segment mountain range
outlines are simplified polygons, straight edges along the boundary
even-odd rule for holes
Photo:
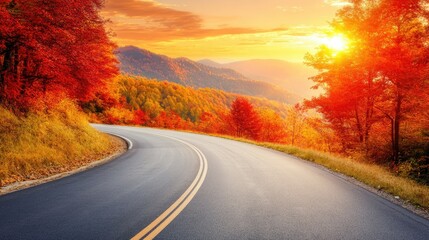
[[[198,88],[211,88],[223,90],[229,92],[253,96],[264,97],[274,100],[291,104],[298,102],[300,99],[298,96],[287,91],[283,88],[267,82],[253,80],[232,69],[219,67],[208,66],[205,64],[199,63],[186,58],[172,58],[132,46],[118,48],[116,55],[120,63],[120,69],[123,74],[133,75],[160,80],[165,80],[187,86]]]
[[[319,91],[313,90],[310,88],[315,84],[310,80],[308,78],[317,74],[317,71],[301,63],[296,63],[279,60],[267,59],[257,59],[233,62],[224,64],[213,61],[209,59],[204,59],[197,62],[213,67],[233,69],[248,78],[266,82],[277,85],[284,88],[293,93],[303,97],[309,98],[319,93]]]

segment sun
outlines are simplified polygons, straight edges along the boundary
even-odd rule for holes
[[[347,38],[345,38],[342,34],[339,34],[323,38],[321,42],[324,45],[330,49],[334,51],[343,51],[347,49],[349,43]]]

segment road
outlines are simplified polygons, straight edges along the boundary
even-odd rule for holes
[[[94,125],[101,130],[122,135],[131,141],[133,146],[129,151],[115,160],[98,167],[55,181],[0,197],[0,239],[129,239],[135,237],[155,237],[160,239],[429,239],[429,221],[424,219],[313,164],[275,151],[235,141],[201,135],[156,129]]]

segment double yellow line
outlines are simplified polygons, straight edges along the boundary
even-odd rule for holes
[[[162,135],[158,135],[160,136],[172,139],[180,142],[186,145],[196,152],[199,158],[200,166],[197,174],[193,182],[181,196],[166,210],[162,214],[146,227],[131,239],[134,240],[143,239],[147,240],[155,238],[168,224],[172,222],[189,203],[194,197],[203,183],[207,174],[207,170],[208,166],[206,157],[198,148],[191,144],[176,138],[171,137]]]

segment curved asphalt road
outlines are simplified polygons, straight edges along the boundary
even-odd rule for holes
[[[165,136],[180,139],[197,147],[207,157],[208,167],[207,175],[201,187],[187,206],[156,238],[163,239],[429,239],[429,221],[336,176],[312,164],[278,152],[243,143],[207,136],[156,129],[95,125],[98,129],[128,137],[133,143],[133,148],[117,159],[99,167],[49,183],[0,197],[0,239],[130,239],[153,221],[175,202],[189,187],[201,169],[201,156],[187,144]]]

